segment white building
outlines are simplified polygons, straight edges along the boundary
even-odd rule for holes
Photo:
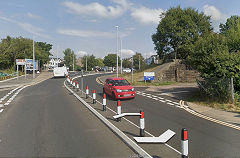
[[[63,59],[57,58],[50,58],[49,64],[48,65],[49,69],[52,69],[56,67],[61,63],[63,62]]]
[[[152,56],[146,59],[146,64],[149,65],[153,63],[156,64],[160,63],[159,62],[159,60],[158,55],[152,55]]]

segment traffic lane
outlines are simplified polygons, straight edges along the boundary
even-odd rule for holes
[[[15,88],[3,88],[5,89],[0,89],[0,99],[4,97],[6,95],[12,90]]]
[[[145,113],[146,126],[146,130],[156,136],[160,135],[163,132],[169,128],[176,132],[176,136],[168,143],[180,151],[180,131],[183,127],[189,129],[190,138],[189,143],[191,144],[190,149],[190,155],[194,157],[203,157],[216,156],[235,157],[240,155],[239,149],[240,145],[239,140],[235,138],[240,138],[240,132],[234,129],[224,126],[202,119],[191,114],[183,110],[170,105],[159,102],[149,98],[137,95],[134,100],[128,100],[122,101],[123,106],[122,107],[123,111],[128,112],[137,112],[141,109],[143,109]],[[95,76],[91,76],[85,77],[85,85],[89,86],[90,90],[95,89],[99,95],[97,97],[98,100],[102,100],[101,94],[102,90],[102,85],[96,84],[96,79],[99,75]],[[116,108],[116,101],[107,100],[107,105],[111,108],[115,110]],[[139,124],[139,119],[131,117],[129,119],[136,124]]]
[[[1,141],[0,148],[0,157],[129,157],[134,155],[133,151],[130,149],[87,109],[73,96],[63,87],[63,83],[64,79],[50,79],[34,86],[29,87],[23,90],[18,96],[15,101],[12,102],[0,116],[0,137]]]

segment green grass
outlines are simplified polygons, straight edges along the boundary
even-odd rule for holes
[[[211,107],[216,109],[220,109],[225,111],[236,112],[240,112],[240,102],[237,101],[237,98],[234,103],[232,103],[220,102],[219,100],[215,99],[211,99],[201,95],[200,92],[198,92],[194,93],[191,97],[190,95],[187,101],[190,102],[203,106]]]

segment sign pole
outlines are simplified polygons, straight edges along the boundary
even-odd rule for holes
[[[17,81],[19,79],[19,75],[18,68],[18,63],[17,65]]]
[[[26,78],[26,71],[27,73],[26,68],[26,58],[25,61],[25,80]]]
[[[33,78],[35,78],[35,52],[34,39],[33,40]]]

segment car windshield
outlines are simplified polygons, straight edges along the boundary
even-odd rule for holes
[[[126,80],[113,80],[113,81],[112,85],[115,86],[123,86],[130,85],[130,83]]]

